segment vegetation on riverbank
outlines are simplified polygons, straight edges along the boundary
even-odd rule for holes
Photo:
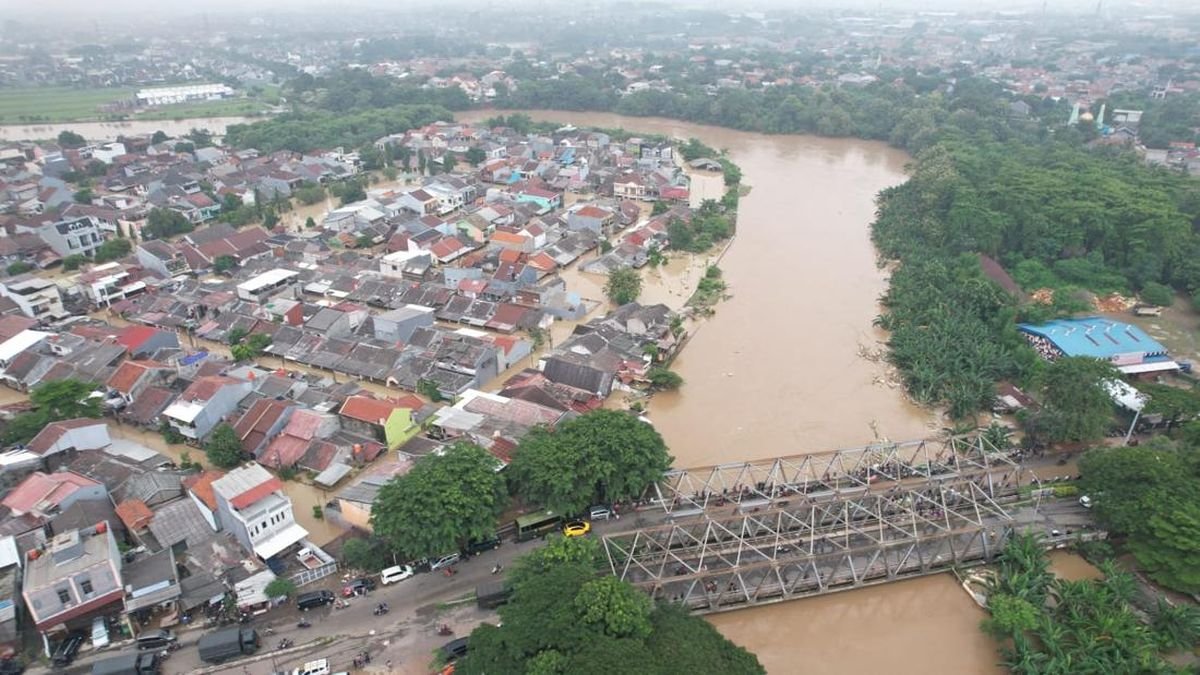
[[[598,544],[589,538],[553,538],[549,544],[520,557],[507,577],[513,596],[500,610],[500,624],[483,623],[470,634],[470,652],[456,663],[455,673],[602,673],[635,672],[652,674],[694,672],[725,673],[735,675],[766,672],[753,654],[725,639],[712,625],[675,605],[657,604],[632,585],[601,573],[602,557]]]
[[[1095,516],[1113,534],[1124,538],[1124,546],[1153,580],[1169,588],[1186,593],[1200,593],[1200,493],[1200,423],[1192,422],[1177,442],[1159,436],[1138,446],[1128,447],[1097,448],[1086,453],[1080,461],[1081,489],[1093,499]]]
[[[237,124],[228,127],[225,138],[227,144],[240,148],[252,147],[264,152],[283,150],[304,152],[319,148],[341,147],[359,148],[389,134],[398,133],[439,120],[451,119],[452,115],[448,110],[439,106],[420,104],[416,105],[400,105],[379,109],[367,109],[350,112],[314,110],[290,113],[251,124]]]
[[[1138,590],[1133,577],[1109,563],[1101,563],[1104,579],[1073,581],[1053,578],[1044,547],[1034,535],[1023,534],[1011,539],[999,558],[987,592],[990,617],[982,622],[982,629],[1002,643],[1003,665],[1016,674],[1077,673],[1169,673],[1177,670],[1162,657],[1167,650],[1195,647],[1200,636],[1200,618],[1194,608],[1174,607],[1160,603],[1148,626],[1131,605]]]

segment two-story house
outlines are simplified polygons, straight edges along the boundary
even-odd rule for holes
[[[248,463],[230,471],[224,476],[212,482],[212,490],[216,502],[218,518],[224,530],[231,533],[243,546],[265,560],[275,556],[307,537],[307,531],[295,521],[291,500],[284,494],[281,481],[257,463]]]
[[[96,249],[105,241],[104,234],[99,222],[90,216],[52,223],[39,228],[37,232],[48,245],[59,255],[64,257],[78,254],[92,257]]]
[[[655,196],[653,189],[641,175],[634,173],[630,173],[614,178],[613,183],[613,195],[619,199],[644,200],[654,200]]]
[[[57,284],[51,280],[33,276],[24,275],[0,281],[0,295],[11,299],[25,316],[40,320],[62,317],[66,315],[62,302],[61,292]]]
[[[125,360],[107,380],[106,385],[110,391],[119,395],[126,405],[131,404],[147,388],[160,381],[174,371],[170,368],[153,360]]]
[[[169,424],[181,434],[190,439],[199,441],[206,437],[216,425],[236,410],[238,403],[251,392],[251,383],[224,376],[205,376],[199,378],[188,387],[163,413]]]
[[[46,656],[51,655],[47,635],[52,628],[63,625],[70,629],[89,628],[93,618],[123,612],[124,586],[122,576],[122,558],[115,539],[107,523],[103,521],[92,527],[61,533],[49,541],[44,548],[31,550],[26,561],[22,594],[29,615],[36,629],[42,633]]]

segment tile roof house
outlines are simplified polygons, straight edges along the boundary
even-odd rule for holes
[[[106,384],[109,390],[118,393],[127,404],[132,403],[146,388],[170,374],[174,370],[165,365],[152,360],[135,360],[131,359],[123,362],[109,378]]]
[[[27,445],[28,450],[44,457],[70,450],[89,450],[103,448],[111,444],[107,423],[101,420],[86,418],[78,418],[53,422],[42,429]]]
[[[163,413],[170,425],[183,435],[194,440],[201,440],[207,436],[214,427],[236,410],[237,404],[251,392],[251,383],[220,375],[199,376]]]
[[[217,519],[218,504],[211,484],[225,475],[224,471],[208,469],[200,473],[191,475],[184,479],[183,485],[191,501],[197,506],[210,526],[214,531],[220,529],[220,525]]]
[[[308,409],[299,409],[294,411],[282,432],[261,451],[258,458],[262,464],[278,468],[297,465],[305,455],[313,441],[329,437],[341,427],[337,416]]]
[[[160,348],[179,348],[178,336],[173,332],[152,327],[135,325],[125,328],[116,339],[117,343],[126,348],[132,358],[144,358],[152,355]]]
[[[234,429],[242,443],[245,452],[257,456],[261,449],[280,433],[289,420],[296,406],[290,403],[273,399],[260,399],[253,404],[234,425]]]
[[[339,412],[347,429],[378,437],[381,432],[388,449],[396,449],[420,432],[421,427],[415,420],[415,413],[424,406],[424,401],[414,396],[407,396],[395,399],[379,399],[367,396],[359,395],[348,397]]]
[[[9,509],[14,516],[20,516],[28,513],[45,518],[49,518],[59,511],[66,508],[76,501],[83,500],[108,499],[108,491],[102,483],[81,475],[65,471],[50,474],[35,472],[29,475],[7,494],[0,503]]]
[[[238,542],[264,560],[274,557],[307,537],[307,531],[295,521],[291,501],[283,491],[283,483],[255,462],[235,468],[211,484],[217,502],[218,519],[225,530],[233,534]]]

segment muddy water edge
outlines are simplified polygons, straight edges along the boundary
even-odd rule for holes
[[[630,118],[613,115],[530,111],[531,117],[586,127],[617,128],[684,139],[693,137],[730,153],[752,191],[741,200],[737,237],[720,264],[733,297],[719,304],[715,316],[702,322],[674,366],[686,381],[679,393],[655,396],[650,405],[650,418],[665,437],[678,466],[694,466],[850,447],[870,442],[876,434],[897,440],[930,436],[941,426],[936,415],[910,404],[886,366],[863,356],[879,350],[885,335],[872,326],[887,280],[868,235],[877,191],[902,182],[907,155],[881,144],[855,140],[751,134],[654,118]],[[771,673],[998,673],[996,645],[978,630],[984,614],[949,575],[938,576],[712,616],[709,620],[729,638],[753,651]],[[460,115],[461,119],[480,121],[488,115]]]

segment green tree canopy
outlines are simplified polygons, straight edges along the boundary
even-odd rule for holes
[[[100,400],[89,395],[95,390],[95,386],[90,383],[72,379],[63,379],[40,384],[30,392],[30,401],[38,411],[45,413],[51,421],[83,417],[100,418]]]
[[[1128,536],[1127,546],[1151,577],[1170,588],[1190,593],[1200,592],[1200,568],[1194,562],[1200,558],[1200,451],[1186,442],[1176,444],[1161,436],[1139,446],[1092,449],[1080,459],[1081,489],[1092,497],[1095,515],[1109,530]]]
[[[606,296],[615,304],[622,305],[636,301],[642,290],[642,280],[638,271],[631,268],[620,268],[610,272],[604,288]]]
[[[58,144],[65,148],[78,148],[87,144],[87,140],[80,134],[68,130],[64,130],[59,133],[57,138]]]
[[[241,463],[243,456],[243,449],[240,439],[232,426],[226,423],[221,423],[210,434],[205,443],[205,452],[209,463],[216,467],[228,469],[236,466]]]
[[[264,589],[265,595],[270,598],[290,597],[296,593],[297,586],[293,580],[283,577],[278,577],[269,582]]]
[[[468,675],[478,673],[613,673],[638,672],[664,675],[683,672],[744,674],[765,672],[754,656],[729,642],[703,620],[673,606],[655,606],[648,597],[625,582],[609,576],[597,577],[600,555],[598,544],[588,539],[553,538],[547,545],[519,558],[509,579],[514,595],[500,610],[502,626],[484,624],[471,633],[471,651],[456,665],[456,672]]]
[[[660,480],[672,461],[661,435],[650,425],[627,413],[601,409],[561,424],[554,430],[535,428],[523,439],[509,468],[511,479],[518,493],[530,503],[540,504],[558,513],[570,514],[582,512],[589,504],[637,498],[653,482]]]
[[[497,518],[507,505],[507,489],[497,460],[480,447],[465,443],[451,445],[442,455],[431,454],[419,459],[408,473],[393,479],[381,488],[372,508],[371,521],[374,532],[388,541],[392,547],[410,557],[436,556],[458,550],[470,540],[483,538],[494,533]]]
[[[1087,357],[1063,357],[1047,365],[1042,374],[1041,388],[1043,407],[1037,415],[1037,433],[1049,441],[1091,441],[1102,437],[1113,417],[1113,403],[1104,383],[1109,380],[1119,380],[1120,374],[1111,364]]]

